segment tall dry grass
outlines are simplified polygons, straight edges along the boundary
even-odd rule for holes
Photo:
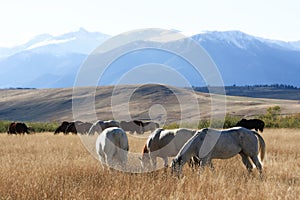
[[[137,174],[125,173],[103,169],[100,164],[83,146],[78,136],[70,136],[59,135],[55,136],[50,133],[20,136],[9,136],[5,134],[0,134],[0,199],[298,199],[300,195],[300,151],[299,147],[300,135],[300,130],[284,129],[268,129],[262,134],[267,144],[267,156],[264,163],[265,175],[262,181],[256,171],[249,176],[239,157],[226,160],[214,160],[215,171],[206,169],[200,174],[185,166],[183,170],[184,177],[180,179],[171,176],[169,171],[160,170],[151,173]],[[130,151],[140,152],[144,143],[143,139],[130,137]]]

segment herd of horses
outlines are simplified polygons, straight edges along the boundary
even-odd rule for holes
[[[97,132],[100,133],[104,130],[111,127],[118,127],[122,128],[125,132],[140,134],[143,134],[144,132],[153,131],[160,126],[159,125],[159,124],[155,122],[149,121],[136,120],[130,121],[122,121],[110,120],[102,121],[104,120],[99,120],[94,123],[78,121],[72,122],[68,122],[66,121],[62,122],[60,126],[55,130],[54,134],[58,134],[61,132],[66,135],[70,133],[75,134],[81,134],[94,135],[96,131]]]
[[[142,152],[142,157],[139,157],[143,171],[155,170],[157,166],[157,157],[164,159],[164,166],[168,168],[168,158],[176,156],[171,163],[172,173],[175,173],[179,176],[185,163],[189,163],[190,167],[199,166],[202,168],[206,166],[213,168],[212,159],[227,159],[235,156],[240,155],[245,166],[249,173],[253,168],[251,160],[262,176],[262,162],[264,158],[266,146],[263,138],[257,131],[263,132],[264,126],[264,122],[258,119],[248,120],[242,120],[238,122],[239,126],[223,130],[218,130],[210,128],[206,128],[199,130],[195,130],[182,128],[178,129],[169,129],[157,128],[148,138]],[[121,127],[109,127],[99,134],[96,143],[96,150],[100,161],[110,167],[121,166],[123,170],[126,168],[129,147],[128,140],[126,133]],[[246,126],[242,128],[241,124]],[[255,129],[256,131],[250,130]]]
[[[262,175],[262,163],[265,153],[265,141],[257,131],[263,132],[265,124],[262,120],[256,119],[249,119],[251,120],[242,119],[232,128],[221,130],[206,128],[199,130],[195,130],[183,128],[175,129],[167,129],[159,128],[158,124],[150,121],[144,122],[140,120],[135,120],[127,122],[111,120],[105,121],[99,120],[94,123],[84,122],[79,121],[73,122],[69,122],[65,121],[55,130],[54,134],[62,133],[67,134],[70,132],[75,134],[79,133],[81,134],[94,135],[97,131],[96,149],[99,160],[103,163],[112,168],[117,165],[125,169],[128,157],[129,145],[126,132],[141,134],[148,131],[152,132],[143,148],[141,157],[140,158],[142,169],[147,170],[154,170],[157,166],[157,158],[162,158],[164,162],[164,166],[168,167],[168,158],[173,157],[171,164],[172,173],[181,174],[182,168],[187,162],[191,167],[198,166],[202,167],[209,166],[213,169],[212,159],[227,159],[240,154],[243,163],[248,171],[252,172],[253,167],[252,162]],[[8,134],[29,133],[27,124],[12,122],[8,129]]]

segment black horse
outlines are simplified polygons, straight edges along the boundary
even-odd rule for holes
[[[25,123],[16,122],[12,122],[14,123],[11,123],[8,129],[7,133],[10,134],[25,134],[25,133],[29,134],[29,129]]]
[[[240,126],[248,129],[255,129],[256,131],[260,130],[259,131],[263,132],[263,131],[265,124],[262,120],[258,119],[252,119],[246,120],[248,119],[243,119],[239,121],[236,125],[236,126]]]

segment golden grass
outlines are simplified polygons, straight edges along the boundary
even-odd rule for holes
[[[300,195],[300,150],[299,146],[300,136],[300,130],[286,129],[268,129],[262,134],[267,144],[267,156],[264,163],[265,177],[261,180],[257,172],[248,175],[239,157],[226,160],[214,160],[215,171],[206,169],[200,174],[185,166],[183,170],[184,177],[180,180],[172,176],[169,171],[160,170],[152,173],[136,174],[125,173],[103,169],[100,164],[83,146],[78,136],[70,136],[59,135],[55,136],[50,133],[42,133],[33,135],[17,136],[0,135],[0,199],[298,199]],[[145,140],[130,136],[130,150],[134,152],[140,152]]]

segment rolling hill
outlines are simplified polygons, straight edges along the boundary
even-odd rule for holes
[[[95,99],[95,106],[96,114],[99,119],[110,119],[114,118],[123,119],[127,116],[124,110],[127,106],[130,113],[130,117],[134,119],[151,119],[168,123],[181,121],[182,116],[184,121],[191,122],[199,120],[198,116],[198,112],[192,98],[196,99],[199,106],[201,120],[211,118],[212,111],[218,114],[222,113],[222,107],[215,106],[211,108],[213,97],[216,101],[216,105],[222,104],[224,99],[219,95],[211,95],[206,93],[196,92],[186,89],[162,85],[153,85],[124,85],[117,88],[110,86],[97,87],[94,98],[91,92],[91,88],[79,88],[80,94],[72,96],[73,88],[49,89],[0,89],[0,120],[33,121],[45,121],[43,122],[54,121],[59,122],[65,120],[73,120],[72,105],[72,101],[77,102],[81,102],[81,110],[76,118],[85,121],[94,121],[90,106],[87,101],[89,96]],[[291,100],[281,100],[228,96],[226,98],[226,113],[243,117],[249,117],[259,114],[263,114],[267,108],[276,105],[280,106],[283,114],[300,113],[300,106],[299,101]],[[111,105],[120,112],[113,115]],[[111,97],[112,93],[114,98],[118,102],[113,102]],[[128,101],[122,101],[129,95]],[[133,91],[131,95],[125,91]]]

